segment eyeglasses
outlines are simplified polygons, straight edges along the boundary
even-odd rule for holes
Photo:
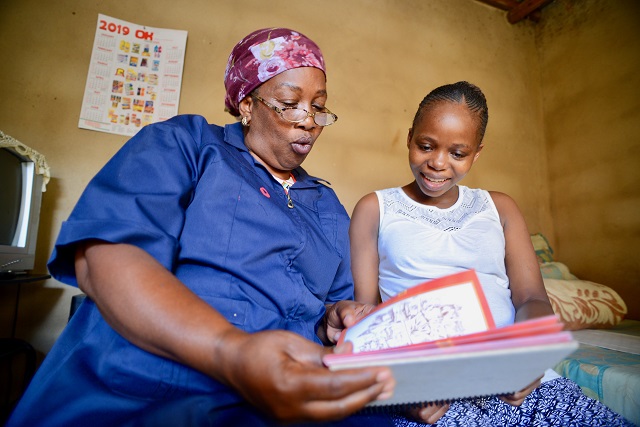
[[[338,117],[325,108],[325,111],[322,111],[311,113],[304,109],[292,107],[285,107],[281,108],[271,104],[258,95],[253,95],[254,98],[262,102],[281,116],[285,120],[292,123],[299,123],[305,120],[309,117],[313,118],[315,124],[319,126],[327,126],[337,122]]]

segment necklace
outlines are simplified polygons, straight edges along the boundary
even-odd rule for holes
[[[279,178],[275,176],[274,177],[282,186],[284,190],[288,200],[287,206],[291,209],[295,207],[289,193],[290,188],[296,181],[295,177],[290,172],[290,176],[288,179],[284,180]]]

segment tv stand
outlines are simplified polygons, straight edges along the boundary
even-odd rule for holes
[[[16,279],[17,278],[22,278],[27,276],[29,274],[26,272],[2,271],[4,272],[0,272],[0,282],[8,281],[12,281]]]
[[[52,277],[48,274],[43,274],[33,273],[18,271],[5,271],[0,273],[0,285],[10,284],[17,283],[17,284],[38,281],[44,281]]]
[[[14,313],[11,334],[11,338],[15,338],[15,333],[18,315],[20,295],[20,284],[25,283],[43,281],[52,277],[48,274],[27,272],[0,272],[0,286],[12,285],[16,285],[16,293],[14,309]]]
[[[22,395],[34,374],[37,366],[37,359],[36,350],[26,341],[15,337],[15,332],[19,307],[20,285],[24,283],[42,281],[49,279],[51,275],[26,272],[0,272],[0,286],[12,285],[16,286],[16,297],[12,329],[10,338],[0,337],[0,364],[4,379],[7,383],[0,394],[0,424],[4,423],[13,408]]]

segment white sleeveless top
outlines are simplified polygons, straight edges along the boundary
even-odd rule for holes
[[[515,310],[511,298],[505,264],[505,239],[498,212],[489,193],[484,190],[459,186],[459,198],[451,208],[442,209],[417,203],[407,196],[400,187],[376,191],[380,208],[380,221],[378,242],[379,264],[379,287],[383,302],[406,288],[435,278],[472,268],[476,270],[497,327],[514,323]],[[546,369],[542,383],[560,377],[553,369]]]
[[[505,264],[505,238],[498,212],[488,191],[459,186],[459,197],[455,204],[446,210],[414,202],[400,187],[376,191],[380,208],[380,219],[378,243],[379,262],[379,287],[383,301],[410,287],[432,279],[470,269],[476,270],[497,327],[513,323],[515,314]]]

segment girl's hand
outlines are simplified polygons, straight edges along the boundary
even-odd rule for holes
[[[518,392],[509,395],[501,396],[500,395],[500,399],[509,404],[513,406],[520,406],[524,401],[527,396],[541,384],[541,376],[538,379],[522,390]]]
[[[336,344],[343,330],[353,325],[372,311],[376,305],[369,304],[365,304],[354,301],[347,301],[345,300],[326,307],[326,311],[322,325],[317,332],[318,336],[325,344],[329,345]]]

